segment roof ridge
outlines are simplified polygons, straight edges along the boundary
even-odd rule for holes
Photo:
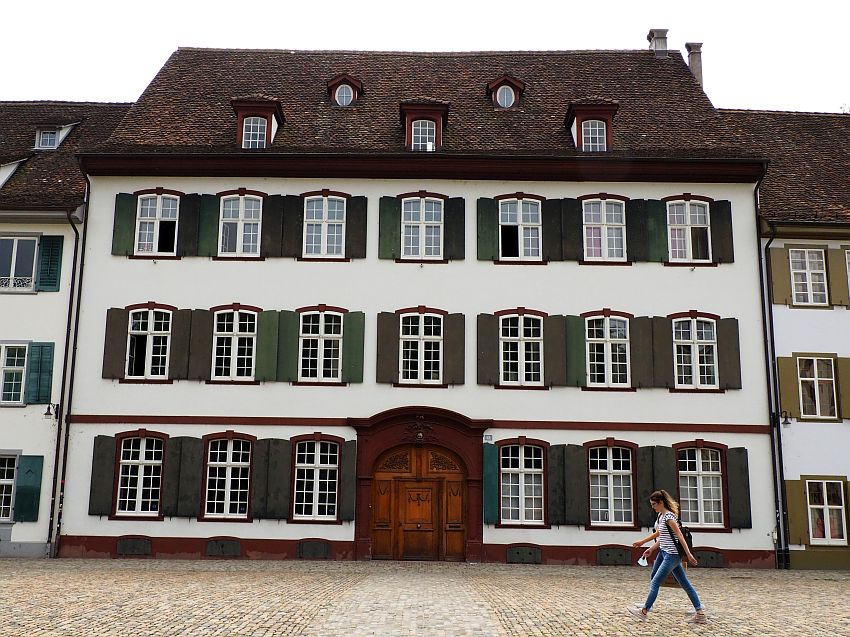
[[[0,100],[0,106],[34,106],[38,105],[51,106],[131,106],[135,102],[101,102],[79,101],[43,100]]]
[[[491,50],[469,51],[416,51],[382,50],[326,49],[288,49],[254,48],[212,47],[187,47],[179,46],[176,51],[221,52],[269,53],[316,54],[357,54],[380,55],[447,56],[511,55],[570,54],[611,53],[643,54],[652,53],[649,49],[550,49],[526,50]]]
[[[850,113],[818,111],[801,111],[783,110],[761,109],[744,109],[718,108],[717,111],[728,113],[746,113],[775,114],[800,115],[827,116],[850,117]]]

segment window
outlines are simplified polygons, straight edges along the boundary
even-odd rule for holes
[[[242,439],[218,439],[209,441],[205,511],[205,517],[235,517],[246,518],[248,514],[249,479],[251,460],[251,441]]]
[[[709,212],[707,203],[696,201],[680,201],[678,202],[669,202],[667,207],[668,211],[669,244],[670,250],[669,257],[671,261],[703,261],[707,262],[711,260],[710,244]]]
[[[607,151],[606,134],[606,125],[604,121],[600,120],[586,120],[582,122],[582,150],[586,152]]]
[[[128,342],[127,378],[166,378],[168,373],[169,343],[171,327],[171,312],[166,310],[145,310],[131,311]]]
[[[676,374],[675,384],[677,388],[709,389],[718,387],[716,350],[717,352],[715,321],[710,319],[690,318],[673,321],[673,333]]]
[[[347,84],[340,84],[335,91],[335,101],[337,105],[345,107],[350,105],[353,101],[354,97],[354,92],[351,86]]]
[[[826,305],[828,301],[826,277],[826,266],[824,250],[820,249],[791,249],[789,253],[794,303],[802,305]]]
[[[442,369],[443,321],[441,316],[433,314],[410,314],[401,316],[401,345],[400,349],[401,365],[401,383],[440,383],[442,378]]]
[[[163,195],[145,195],[139,197],[138,204],[136,235],[136,254],[155,254],[174,255],[176,251],[176,244],[179,201],[178,197]]]
[[[423,151],[433,151],[436,147],[436,122],[429,120],[414,120],[412,123],[412,150]]]
[[[441,259],[443,255],[443,203],[441,199],[423,198],[403,199],[402,206],[402,258]]]
[[[629,343],[628,320],[624,318],[599,316],[586,318],[587,376],[589,386],[630,386],[629,367]]]
[[[679,490],[680,500],[680,517],[683,523],[708,526],[723,526],[723,516],[721,458],[720,450],[708,448],[686,448],[678,451]]]
[[[834,365],[832,358],[819,358],[799,357],[797,361],[800,397],[801,413],[802,417],[825,418],[836,418],[836,403]]]
[[[505,445],[500,448],[501,486],[501,523],[506,524],[544,524],[543,510],[543,447],[529,445]]]
[[[631,452],[628,448],[618,447],[598,447],[589,449],[591,525],[631,525],[633,521],[632,488],[632,467]]]
[[[303,441],[296,444],[296,461],[294,519],[335,520],[337,516],[337,496],[339,449],[337,443],[326,441]]]
[[[121,440],[120,470],[118,490],[117,514],[159,515],[160,510],[163,450],[163,439],[151,437],[129,437]]]
[[[301,356],[299,367],[300,371],[299,380],[304,381],[318,381],[337,382],[341,381],[341,371],[343,332],[343,314],[328,312],[301,313],[300,322],[300,340],[299,349]]]
[[[812,544],[832,544],[847,545],[845,522],[844,486],[843,482],[835,480],[807,480],[806,484],[809,519],[809,526],[810,540]]]
[[[508,199],[499,202],[500,218],[499,217],[500,259],[507,260],[541,260],[541,201],[524,199]]]
[[[0,521],[11,521],[12,519],[14,489],[16,468],[16,456],[0,456]]]
[[[0,345],[0,370],[2,370],[2,393],[0,393],[0,403],[9,404],[23,404],[25,376],[27,345]]]
[[[54,149],[58,147],[58,131],[55,129],[39,129],[37,136],[37,142],[36,147],[40,149]]]
[[[500,316],[501,384],[526,386],[542,385],[543,356],[543,320],[540,316],[518,315]]]
[[[214,336],[215,352],[212,378],[216,380],[237,380],[248,381],[253,380],[254,368],[257,316],[254,312],[242,311],[223,311],[215,314],[215,327]]]
[[[337,197],[310,197],[305,200],[304,245],[303,255],[310,257],[344,257],[344,250],[346,199]]]
[[[245,117],[243,121],[243,133],[242,148],[247,149],[261,149],[266,147],[266,143],[267,127],[268,123],[265,117],[251,116],[253,117]]]
[[[0,291],[30,291],[34,290],[35,274],[35,262],[37,243],[37,239],[33,237],[0,237]]]
[[[583,202],[584,230],[584,259],[589,260],[626,261],[625,241],[625,221],[624,204],[620,201],[604,200],[587,200]]]
[[[259,197],[243,196],[222,198],[222,214],[220,230],[220,240],[219,256],[254,256],[259,254],[259,243],[262,208],[262,201]]]
[[[503,85],[498,88],[496,95],[496,100],[499,107],[504,108],[509,108],[515,105],[516,97],[513,88],[507,85]]]

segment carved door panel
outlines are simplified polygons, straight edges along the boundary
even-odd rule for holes
[[[372,512],[372,553],[373,559],[393,559],[393,510],[392,506],[393,494],[393,480],[375,480],[373,487]]]
[[[399,481],[399,510],[399,531],[398,546],[400,559],[434,560],[438,558],[439,545],[440,495],[440,483],[436,481]]]
[[[465,557],[465,535],[464,512],[465,508],[464,497],[464,483],[460,480],[447,480],[445,484],[445,512],[444,517],[445,521],[444,530],[444,559],[451,561],[463,561]]]

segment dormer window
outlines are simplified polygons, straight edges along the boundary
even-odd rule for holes
[[[436,122],[429,120],[415,120],[412,124],[412,140],[411,149],[419,151],[431,151],[435,150],[436,132]]]
[[[565,121],[566,126],[570,129],[576,148],[582,152],[605,152],[612,150],[612,125],[613,119],[618,109],[618,103],[611,99],[600,97],[591,97],[577,100],[570,103]]]
[[[519,104],[520,97],[526,85],[521,81],[509,75],[503,75],[489,83],[486,90],[493,100],[494,104],[497,108],[506,109],[515,107]]]
[[[231,104],[236,114],[238,123],[237,134],[237,144],[244,149],[263,149],[271,146],[279,127],[285,121],[279,100],[259,95],[233,99]]]
[[[328,93],[332,100],[333,105],[341,107],[349,107],[355,103],[363,92],[363,85],[358,79],[344,72],[328,81]]]
[[[498,105],[503,108],[508,108],[513,106],[515,102],[515,92],[509,85],[503,85],[498,89],[496,99]]]
[[[40,149],[55,149],[58,145],[58,131],[55,129],[39,129],[37,136],[37,142],[36,147]]]
[[[586,120],[582,122],[582,150],[586,152],[598,152],[607,150],[606,135],[606,123],[601,120]]]
[[[338,106],[347,107],[353,102],[354,96],[354,92],[351,86],[347,84],[342,84],[335,90],[335,101]]]
[[[403,102],[400,106],[402,122],[405,126],[405,145],[409,150],[430,152],[438,150],[442,147],[442,131],[446,124],[449,104],[428,98],[420,98],[422,99]]]
[[[243,129],[242,148],[266,148],[267,122],[266,117],[255,117],[246,117],[243,122]]]

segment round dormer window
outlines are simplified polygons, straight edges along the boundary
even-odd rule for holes
[[[516,95],[512,87],[506,85],[502,85],[497,89],[496,99],[498,106],[502,108],[511,108],[515,103]]]
[[[345,107],[352,104],[354,97],[354,92],[351,86],[347,84],[340,84],[335,91],[335,101],[337,105]]]

